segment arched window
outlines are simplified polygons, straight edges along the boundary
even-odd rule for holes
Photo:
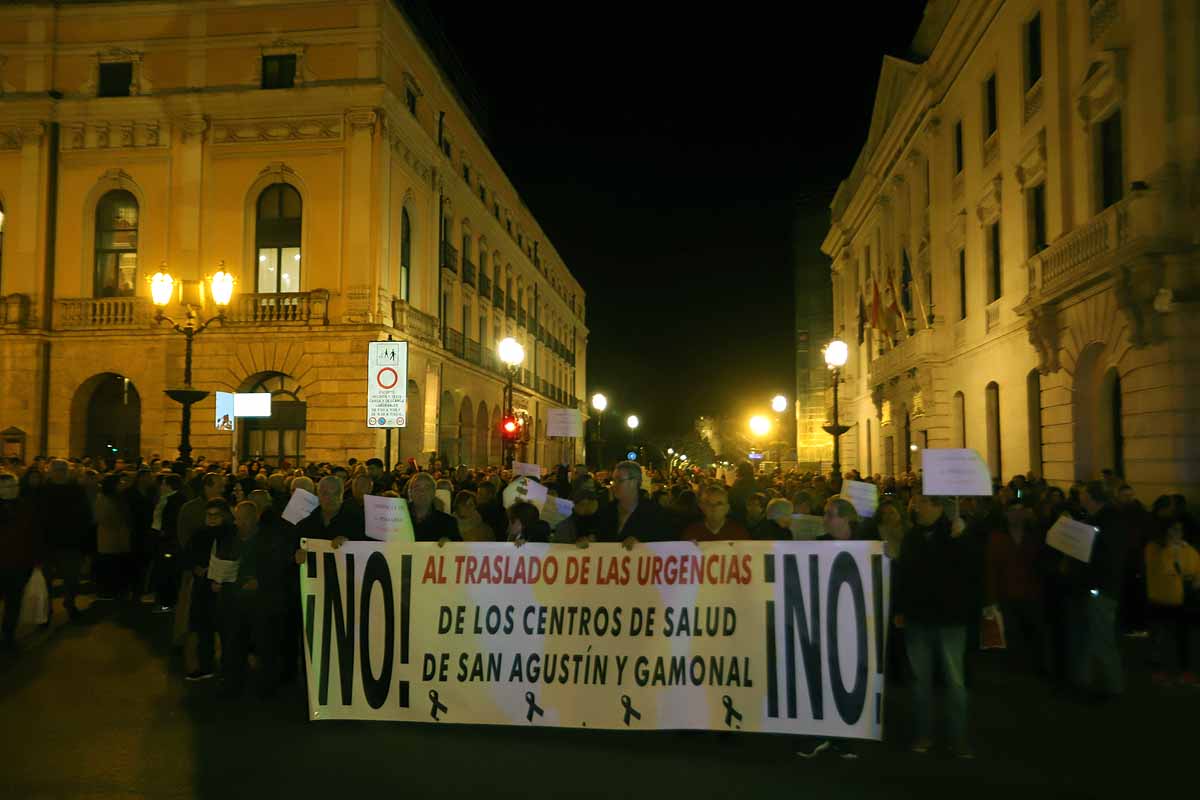
[[[985,405],[987,429],[987,460],[990,472],[994,480],[999,481],[1003,480],[1000,408],[999,388],[997,383],[991,381],[985,389]]]
[[[257,263],[256,292],[261,293],[289,293],[301,291],[301,230],[302,202],[299,192],[287,183],[275,183],[263,190],[258,199],[256,218],[256,236]]]
[[[101,197],[96,209],[94,296],[99,297],[126,297],[135,295],[137,264],[139,207],[136,198],[128,190],[112,190]]]
[[[407,209],[403,207],[401,215],[400,248],[400,296],[402,300],[409,301],[412,240],[411,220]]]
[[[1027,402],[1029,437],[1030,463],[1030,471],[1039,478],[1043,475],[1042,420],[1040,373],[1037,369],[1032,369],[1027,376]]]
[[[245,460],[256,459],[278,467],[285,461],[294,467],[303,463],[305,444],[306,414],[306,403],[300,399],[300,386],[289,376],[276,372],[260,374],[244,392],[268,392],[272,395],[271,416],[262,418],[245,418],[239,424],[243,438],[240,456]]]

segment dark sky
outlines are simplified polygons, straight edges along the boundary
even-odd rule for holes
[[[781,6],[751,3],[704,5],[610,4],[432,3],[434,14],[483,98],[491,148],[588,297],[588,395],[599,389],[610,397],[610,414],[639,413],[649,437],[686,432],[697,414],[743,413],[753,403],[766,407],[772,394],[794,394],[794,249],[813,270],[829,269],[818,247],[828,227],[828,204],[864,142],[883,54],[904,57],[921,17],[923,2],[890,0],[884,3],[802,4],[781,15]]]

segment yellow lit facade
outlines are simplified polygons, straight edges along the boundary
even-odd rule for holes
[[[931,1],[912,47],[920,63],[885,58],[867,143],[832,203],[832,226],[821,250],[832,259],[835,332],[851,345],[840,417],[852,429],[843,439],[843,467],[884,474],[920,469],[922,447],[972,447],[984,455],[996,479],[1032,471],[1059,485],[1097,477],[1107,468],[1125,477],[1145,503],[1162,493],[1181,492],[1195,498],[1200,481],[1196,340],[1200,337],[1200,271],[1196,234],[1200,208],[1200,62],[1195,32],[1200,29],[1200,3],[1165,0],[989,0],[985,2]],[[907,325],[898,327],[894,343],[869,325],[860,344],[859,319],[870,319],[875,285],[885,308],[898,292]]]
[[[183,317],[179,303],[192,303],[205,319],[217,312],[208,280],[223,268],[236,280],[227,320],[196,337],[193,385],[202,390],[273,391],[276,414],[266,421],[241,420],[237,435],[215,431],[213,395],[193,409],[193,455],[276,461],[341,461],[383,454],[384,432],[366,428],[366,343],[392,336],[409,342],[408,424],[394,440],[393,458],[445,456],[450,463],[499,463],[503,376],[495,345],[511,335],[526,349],[513,404],[528,422],[520,459],[548,464],[583,459],[582,443],[545,437],[547,410],[583,406],[587,336],[584,293],[518,196],[474,125],[470,112],[410,21],[389,0],[207,0],[203,2],[20,3],[0,6],[0,382],[0,430],[7,453],[93,456],[115,446],[120,454],[175,454],[182,409],[163,392],[182,383],[184,337],[154,323],[150,279],[164,262],[180,285],[167,315]]]

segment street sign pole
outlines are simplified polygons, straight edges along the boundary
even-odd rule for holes
[[[388,426],[385,430],[384,468],[386,473],[391,471],[391,457],[392,453],[391,440],[392,428]],[[393,337],[389,333],[387,341],[393,341]]]

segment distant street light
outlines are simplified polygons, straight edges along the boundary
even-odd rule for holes
[[[592,407],[598,412],[603,412],[607,407],[608,401],[605,395],[601,393],[595,393],[591,399]]]
[[[675,453],[674,449],[668,446],[667,451],[668,455],[671,455]]]
[[[505,421],[510,421],[516,417],[513,406],[513,387],[514,379],[525,358],[524,347],[512,337],[507,337],[498,343],[497,348],[499,358],[506,368],[507,379],[504,391]],[[514,458],[515,442],[506,435],[503,439],[503,458],[505,466],[511,469]]]
[[[783,395],[779,394],[772,399],[772,409],[777,413],[782,413],[787,409],[788,401]]]
[[[764,437],[770,432],[770,422],[764,415],[755,415],[750,418],[749,425],[751,432],[757,437]]]
[[[597,468],[602,468],[604,465],[604,441],[602,435],[602,424],[605,410],[608,406],[608,399],[603,393],[595,393],[591,399],[591,405],[596,413],[596,422],[595,439],[597,463]]]
[[[832,469],[832,473],[835,478],[841,479],[839,438],[850,428],[839,424],[838,393],[838,385],[840,381],[840,369],[846,364],[848,357],[848,347],[845,342],[835,338],[824,348],[824,356],[827,366],[831,369],[833,386],[833,400],[832,423],[822,428],[833,437],[834,447]]]
[[[640,422],[639,418],[635,415],[629,415],[626,421],[627,426],[632,430],[638,429]]]

